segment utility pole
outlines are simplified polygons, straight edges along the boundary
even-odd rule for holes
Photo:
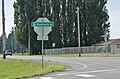
[[[30,49],[31,51],[30,46],[30,21],[28,19],[28,52],[30,56],[31,54],[31,52]]]
[[[2,39],[2,43],[3,55],[3,59],[6,59],[5,50],[6,52],[6,39],[5,26],[5,19],[4,6],[4,0],[2,0],[2,22],[3,28],[2,26],[3,30]]]
[[[79,9],[80,11],[79,7],[77,7],[77,13],[76,11],[77,15],[78,28],[78,45],[79,49],[80,49],[80,45],[81,47],[80,40],[80,24],[79,20],[80,22],[79,17]],[[81,55],[80,50],[79,51],[79,57],[81,57]]]
[[[30,6],[29,0],[28,1],[27,5],[28,9],[27,13],[28,13],[27,19],[28,27],[28,54],[31,55],[31,41],[30,37],[31,39],[30,31],[31,33],[31,29],[30,26],[31,28],[30,21],[30,17],[29,19],[30,15],[29,13],[30,11],[29,7],[30,9],[29,4]]]
[[[78,28],[78,47],[80,47],[80,29],[79,16],[79,7],[77,7],[77,11],[76,14],[77,12],[77,16]]]
[[[12,53],[14,53],[14,28],[12,26]]]

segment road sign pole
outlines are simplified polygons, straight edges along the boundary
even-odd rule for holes
[[[50,33],[51,29],[54,25],[54,22],[50,22],[47,18],[38,18],[36,21],[31,23],[31,26],[34,27],[34,31],[38,34],[37,40],[42,40],[42,71],[44,68],[44,40],[48,40],[47,34],[48,35]]]
[[[44,47],[43,49],[44,45],[44,43],[43,39],[44,41],[43,35],[44,37],[44,27],[42,27],[42,71],[44,68],[44,56],[43,58],[44,52]]]

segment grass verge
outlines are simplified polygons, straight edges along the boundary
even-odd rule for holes
[[[54,55],[46,55],[44,56],[48,56],[61,57],[79,57],[79,54],[56,54]]]
[[[42,67],[41,62],[37,61],[25,60],[16,60],[8,59],[4,60],[0,59],[0,79],[14,79],[23,78],[37,76],[46,74],[52,72],[62,70],[66,67],[62,64],[57,63],[53,62],[44,62],[44,71],[42,71]]]
[[[48,56],[61,57],[79,57],[79,54],[55,54],[53,55],[46,55],[44,56]],[[22,55],[22,53],[14,53],[13,55],[16,56],[24,56],[24,55],[27,56],[28,56],[28,53],[23,53],[24,54]],[[37,55],[32,55],[35,56],[39,56]]]

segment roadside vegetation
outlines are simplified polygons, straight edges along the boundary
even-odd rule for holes
[[[79,57],[79,54],[56,54],[54,55],[46,55],[44,56],[48,56],[61,57]]]
[[[54,62],[44,62],[44,70],[42,70],[42,65],[40,61],[25,60],[18,60],[8,59],[4,60],[0,59],[0,65],[1,63],[0,68],[0,79],[14,79],[23,78],[37,76],[46,74],[52,72],[57,71],[64,70],[65,66],[62,64],[61,64]]]
[[[79,54],[54,54],[54,55],[44,55],[44,56],[53,56],[53,57],[79,57]],[[24,56],[25,55],[25,56],[28,56],[28,53],[14,53],[13,55],[15,55],[15,56]],[[34,56],[38,56],[38,55],[34,55]],[[32,55],[33,56],[33,55]]]

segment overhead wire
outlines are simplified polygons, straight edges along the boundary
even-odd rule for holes
[[[80,11],[81,16],[87,27],[90,32],[91,35],[95,43],[96,45],[97,43],[97,42],[92,33],[88,24],[81,11],[81,9],[79,9]]]

